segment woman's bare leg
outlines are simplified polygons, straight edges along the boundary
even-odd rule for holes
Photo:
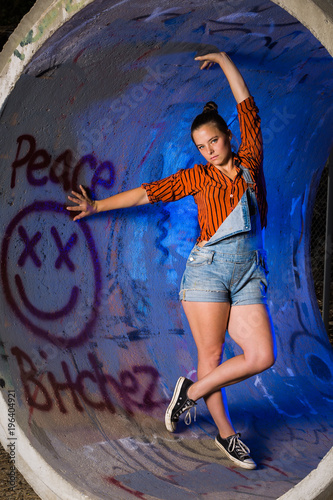
[[[190,326],[198,351],[198,363],[197,376],[199,381],[220,365],[223,351],[226,327],[228,322],[230,309],[229,303],[193,302],[187,302],[183,301],[182,304]],[[213,418],[219,430],[221,437],[227,437],[235,433],[229,418],[228,410],[223,401],[221,390],[218,390],[204,398],[209,411]]]
[[[275,360],[275,345],[270,317],[266,306],[259,304],[253,305],[241,305],[231,307],[228,328],[229,336],[242,348],[243,353],[225,361],[191,386],[188,391],[188,397],[195,400],[215,392],[220,388],[233,384],[265,370],[271,366]],[[216,307],[216,311],[212,313],[212,311],[202,309],[202,314],[207,317],[210,313],[212,327],[216,329],[223,324],[218,320],[218,305],[212,302]]]

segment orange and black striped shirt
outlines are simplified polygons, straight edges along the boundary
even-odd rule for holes
[[[197,164],[192,168],[179,170],[178,172],[158,181],[142,184],[146,191],[150,203],[161,201],[166,202],[175,201],[189,195],[193,196],[198,208],[198,219],[201,232],[197,242],[210,239],[225,219],[235,207],[246,190],[247,186],[238,163],[249,169],[253,181],[260,214],[262,227],[266,226],[267,216],[266,188],[263,170],[263,145],[258,110],[252,95],[237,105],[241,136],[241,144],[238,151],[235,155],[237,174],[233,181],[213,165],[209,163],[205,165]]]

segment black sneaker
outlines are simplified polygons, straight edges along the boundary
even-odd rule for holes
[[[215,443],[218,448],[231,460],[240,467],[248,469],[256,469],[256,464],[249,455],[250,451],[248,447],[239,439],[241,435],[238,433],[228,437],[224,439],[218,434],[215,439]]]
[[[185,422],[188,426],[191,422],[190,409],[197,404],[192,400],[187,397],[187,390],[193,383],[192,381],[184,377],[180,377],[177,382],[173,395],[172,399],[167,409],[165,416],[165,426],[169,432],[174,432],[176,429],[176,425],[178,421],[181,414],[188,410],[188,412],[185,418]]]

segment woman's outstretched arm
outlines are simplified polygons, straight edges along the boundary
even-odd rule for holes
[[[149,203],[149,200],[145,188],[140,187],[123,192],[101,200],[91,200],[83,186],[80,185],[80,189],[82,194],[72,191],[72,196],[68,196],[68,199],[77,205],[67,207],[68,210],[81,212],[72,219],[75,221],[87,216],[97,213],[105,211],[130,207],[137,206]]]
[[[237,103],[238,104],[250,96],[249,90],[242,76],[236,66],[225,52],[218,53],[210,53],[206,55],[196,57],[195,60],[204,61],[200,69],[208,68],[215,63],[219,64],[227,79],[229,83],[232,92]]]

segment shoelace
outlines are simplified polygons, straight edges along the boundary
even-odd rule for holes
[[[196,420],[196,406],[190,406],[185,416],[184,421],[186,425],[190,425],[192,421],[191,414],[191,409],[194,408],[194,423]]]
[[[188,400],[187,400],[184,407],[175,414],[175,417],[178,419],[180,415],[186,411],[187,411],[186,415],[185,416],[184,421],[186,425],[190,425],[192,421],[191,416],[191,409],[194,408],[194,421],[196,421],[196,403],[192,401]]]
[[[235,449],[238,454],[239,454],[241,458],[247,455],[249,455],[250,451],[250,450],[239,438],[240,434],[236,434],[231,437],[229,442],[228,449],[229,452],[233,452]]]

